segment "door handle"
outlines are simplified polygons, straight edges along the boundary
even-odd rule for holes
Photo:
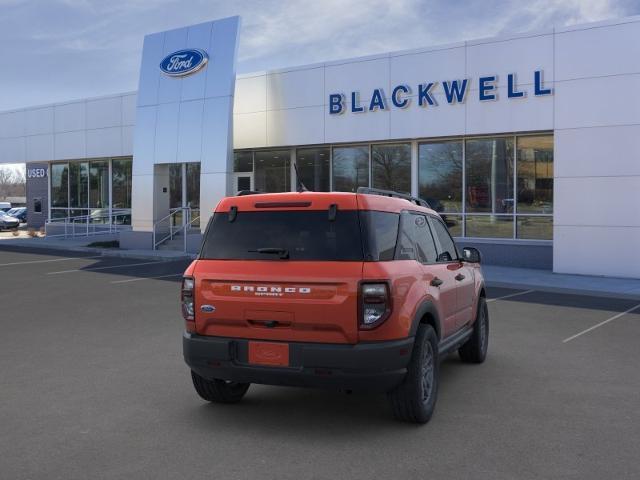
[[[437,277],[436,277],[432,279],[430,283],[431,286],[438,287],[444,283],[442,280]]]
[[[460,273],[454,277],[456,281],[461,281],[466,278],[465,277],[463,274]]]

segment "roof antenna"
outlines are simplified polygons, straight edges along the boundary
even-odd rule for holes
[[[297,167],[297,164],[294,160],[293,164],[296,174],[297,188],[297,192],[307,192],[309,191],[306,187],[302,181]]]

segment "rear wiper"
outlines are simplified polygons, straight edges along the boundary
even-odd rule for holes
[[[260,248],[253,250],[247,250],[252,253],[273,254],[278,254],[280,259],[289,259],[289,252],[286,248],[270,247],[265,248]]]

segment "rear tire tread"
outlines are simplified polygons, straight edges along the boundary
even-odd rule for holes
[[[249,383],[230,383],[220,379],[207,380],[196,373],[192,371],[191,374],[194,387],[199,396],[204,400],[215,403],[237,403],[244,397],[250,385]]]

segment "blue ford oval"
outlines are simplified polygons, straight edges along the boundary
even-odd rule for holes
[[[171,53],[164,58],[160,64],[160,68],[165,75],[177,77],[189,75],[202,69],[208,63],[208,55],[205,51],[198,49],[185,49]]]

